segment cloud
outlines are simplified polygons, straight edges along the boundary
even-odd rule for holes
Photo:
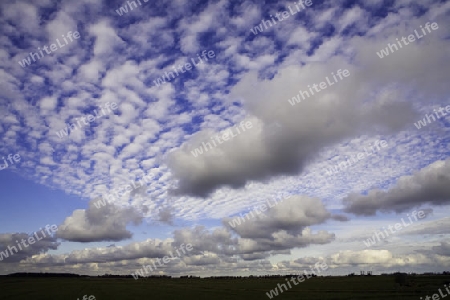
[[[163,208],[161,208],[158,213],[159,219],[160,222],[165,223],[171,225],[173,225],[174,214],[173,213],[173,208],[169,206]]]
[[[223,185],[240,188],[252,180],[263,181],[273,177],[284,175],[296,175],[302,172],[309,162],[314,159],[321,150],[340,141],[363,134],[373,134],[378,127],[378,133],[391,133],[397,131],[413,121],[416,114],[410,103],[399,101],[386,103],[380,99],[376,99],[365,106],[358,105],[373,88],[372,82],[360,80],[365,70],[349,64],[342,58],[334,58],[324,63],[312,63],[302,67],[292,66],[283,69],[271,80],[257,81],[257,72],[248,72],[232,90],[232,97],[243,100],[254,128],[247,135],[243,134],[220,146],[220,150],[209,151],[194,159],[190,152],[192,147],[184,146],[171,153],[168,163],[179,184],[179,193],[204,197]],[[299,93],[299,89],[306,92],[310,84],[322,82],[332,77],[331,73],[348,68],[350,76],[340,81],[292,107],[288,101]],[[275,121],[280,123],[282,130],[277,134],[264,139],[265,131]],[[198,137],[192,137],[192,144],[199,145]],[[220,163],[217,159],[218,154],[221,158]]]
[[[342,222],[345,222],[350,220],[347,216],[339,214],[334,214],[330,217],[334,220]]]
[[[106,201],[106,205],[96,209],[94,203],[100,199],[94,199],[89,202],[88,210],[83,209],[75,210],[71,216],[66,218],[62,225],[60,225],[56,236],[68,241],[80,242],[84,243],[98,241],[119,241],[131,238],[133,234],[125,228],[130,223],[137,225],[141,223],[143,217],[139,212],[132,207],[120,207]]]
[[[293,196],[278,202],[270,203],[273,207],[268,209],[267,213],[258,214],[255,212],[251,213],[256,217],[247,218],[250,216],[241,217],[245,220],[239,225],[233,227],[228,223],[233,218],[224,218],[223,224],[243,238],[250,238],[255,239],[262,238],[271,239],[272,235],[280,231],[284,231],[293,234],[299,234],[308,226],[320,224],[329,219],[331,215],[325,208],[320,199],[303,196]]]
[[[206,227],[202,226],[196,226],[193,228],[184,228],[175,230],[173,234],[174,235],[175,245],[179,245],[182,243],[191,243],[194,247],[194,251],[208,251],[213,253],[231,255],[236,254],[237,245],[238,241],[237,238],[233,237],[231,233],[224,228],[216,228],[210,232]]]
[[[441,205],[446,205],[450,204],[450,159],[437,161],[418,171],[409,176],[403,176],[398,179],[396,184],[386,191],[375,189],[368,191],[367,195],[362,195],[353,193],[346,197],[343,201],[345,205],[345,211],[358,215],[375,215],[377,211],[384,212],[394,212],[399,213],[415,207],[418,207],[424,204]]]
[[[441,245],[439,246],[433,246],[432,249],[433,252],[439,255],[446,256],[450,256],[450,242],[441,242]]]
[[[21,233],[10,233],[0,234],[0,252],[8,251],[8,247],[11,247],[12,251],[8,253],[10,254],[8,258],[1,257],[3,258],[1,263],[8,263],[19,262],[33,256],[33,255],[45,253],[50,250],[56,250],[60,244],[55,236],[49,236],[45,231],[45,237],[42,236],[44,235],[41,231],[37,231],[37,238],[33,234]],[[20,244],[23,238],[28,247],[24,247],[21,243],[22,251],[18,246],[17,240]],[[29,237],[33,237],[35,243],[33,244],[29,243],[28,240]],[[19,251],[16,253],[13,247],[14,247]]]
[[[410,228],[404,228],[406,229],[398,234],[402,235],[435,235],[450,234],[450,217],[446,217],[441,219],[420,223]]]

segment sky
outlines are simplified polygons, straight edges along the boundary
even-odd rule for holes
[[[96,1],[7,0],[0,3],[0,248],[0,275],[21,272],[51,272],[99,275],[107,273],[129,275],[165,256],[173,256],[147,275],[196,276],[290,274],[308,270],[317,262],[327,263],[326,276],[371,271],[375,274],[395,272],[441,272],[450,270],[450,85],[450,1],[369,0],[365,1],[186,1]]]

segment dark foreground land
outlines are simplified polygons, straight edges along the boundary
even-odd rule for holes
[[[275,288],[278,283],[285,283],[284,278],[199,279],[157,278],[144,278],[136,280],[128,278],[97,278],[93,277],[71,278],[52,278],[0,277],[0,299],[11,300],[31,299],[36,300],[71,300],[82,299],[83,295],[94,295],[96,300],[142,300],[147,299],[188,300],[192,299],[199,300],[243,299],[247,300],[258,299],[269,299],[266,293]],[[408,280],[400,285],[393,275],[383,276],[324,277],[311,278],[295,286],[291,282],[292,288],[273,298],[278,300],[287,299],[346,299],[375,299],[379,300],[394,299],[416,299],[437,293],[439,288],[446,294],[444,284],[450,282],[450,276],[428,275],[408,276]]]

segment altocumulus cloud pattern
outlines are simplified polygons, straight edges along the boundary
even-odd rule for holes
[[[319,262],[327,266],[320,275],[341,275],[371,268],[374,274],[394,272],[441,272],[450,269],[450,156],[450,84],[450,2],[434,0],[414,1],[253,1],[249,0],[109,1],[7,1],[0,2],[0,199],[2,206],[0,210],[0,275],[18,272],[49,272],[87,274],[134,274],[162,258],[164,262],[145,274],[211,276],[223,276],[303,273]],[[368,240],[414,211],[422,211],[425,217],[366,246]],[[55,224],[58,230],[25,248],[14,250],[46,224]],[[181,245],[191,245],[193,249],[171,259]],[[82,291],[86,296],[101,297],[96,291]],[[383,140],[375,152],[365,150]]]

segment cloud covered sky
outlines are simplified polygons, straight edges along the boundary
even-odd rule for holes
[[[0,182],[0,253],[49,224],[58,225],[57,232],[0,261],[0,274],[28,271],[91,274],[128,274],[190,242],[193,250],[163,266],[156,273],[172,275],[233,275],[294,273],[322,260],[329,264],[328,274],[345,274],[367,269],[377,273],[400,271],[442,271],[450,269],[449,213],[450,209],[450,88],[448,81],[450,66],[450,3],[445,1],[372,0],[362,3],[351,1],[316,1],[293,15],[288,11],[293,2],[281,1],[155,1],[141,2],[132,8],[122,1],[3,1],[0,5]],[[375,232],[408,220],[414,210],[426,216],[368,247],[365,243]],[[255,34],[255,27],[285,10],[285,18]],[[398,48],[380,59],[380,51],[390,43]],[[399,40],[412,34],[417,39],[407,45]],[[291,105],[306,90],[311,95]],[[426,23],[436,23],[439,28],[426,30]],[[240,225],[232,222],[242,216]]]

